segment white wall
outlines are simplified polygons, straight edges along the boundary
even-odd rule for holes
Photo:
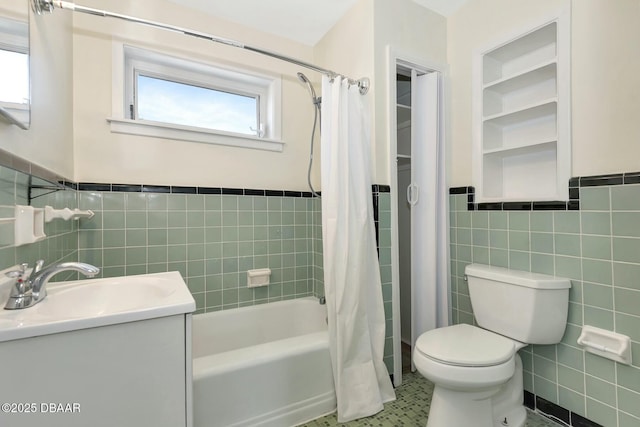
[[[573,176],[581,176],[636,171],[640,169],[640,0],[572,0],[572,7],[572,50],[573,168]]]
[[[389,175],[390,170],[389,123],[389,105],[394,106],[397,101],[388,99],[388,86],[390,82],[395,82],[395,74],[390,76],[388,69],[388,46],[392,47],[404,59],[415,61],[421,64],[446,67],[447,59],[447,22],[444,17],[421,6],[410,0],[396,0],[392,2],[385,0],[376,0],[374,16],[375,76],[374,85],[377,89],[375,116],[376,156],[377,183],[390,185],[391,179]]]
[[[373,172],[373,182],[379,184],[390,184],[389,167],[389,138],[388,121],[389,105],[395,105],[395,100],[388,100],[388,86],[390,77],[395,81],[395,76],[389,76],[388,70],[387,49],[389,45],[412,58],[429,63],[439,63],[446,64],[446,19],[442,16],[426,9],[409,0],[396,0],[392,2],[385,0],[360,0],[328,33],[316,46],[316,57],[319,63],[354,78],[369,77],[371,81],[371,89],[366,96],[371,107],[373,128],[372,135],[374,146],[372,150]]]
[[[636,47],[640,36],[640,6],[638,0],[536,0],[471,0],[448,19],[448,54],[452,83],[451,137],[452,145],[452,173],[451,186],[464,186],[472,184],[472,167],[471,158],[472,136],[471,119],[472,55],[475,50],[503,36],[528,28],[551,16],[561,8],[571,8],[572,64],[572,176],[581,176],[640,170],[640,121],[637,116],[640,108],[640,50]]]
[[[355,79],[367,76],[374,84],[374,53],[373,39],[374,23],[373,19],[374,3],[370,0],[360,0],[350,9],[314,47],[316,62],[322,66]],[[375,105],[380,89],[373,85],[365,96],[371,112],[372,123],[375,118],[374,113]],[[314,177],[319,183],[320,179],[319,173],[320,152],[318,147],[316,157],[318,167],[314,168]],[[372,180],[378,184],[375,167],[372,171]],[[376,140],[372,129],[372,141]],[[376,150],[372,147],[373,158]]]
[[[0,119],[0,148],[67,178],[73,178],[72,76],[71,67],[72,55],[71,16],[63,12],[57,12],[52,15],[37,16],[30,10],[31,96],[31,125],[29,130],[23,130]],[[10,0],[2,0],[0,7],[5,8],[5,3]],[[19,1],[25,5],[25,11],[28,6],[26,1]],[[15,7],[15,0],[11,0],[11,5]]]
[[[75,180],[83,182],[119,182],[136,184],[185,185],[302,190],[307,190],[306,175],[313,108],[305,87],[297,80],[296,71],[303,71],[314,79],[314,73],[293,65],[246,51],[140,25],[85,15],[74,14],[74,102]],[[204,62],[250,69],[259,72],[281,75],[283,79],[282,90],[282,138],[286,145],[282,153],[111,133],[107,120],[112,114],[112,84],[113,76],[112,47],[114,41],[166,52],[175,56],[182,56]],[[110,2],[108,6],[112,11],[198,30],[282,53],[313,63],[313,49],[307,46],[211,17],[162,0],[137,0],[133,2]],[[106,6],[98,0],[86,0],[84,5],[98,8]]]

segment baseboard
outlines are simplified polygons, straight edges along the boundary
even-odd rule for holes
[[[525,390],[524,393],[524,405],[531,410],[544,416],[554,421],[562,421],[565,425],[573,427],[603,427],[603,426],[569,410]]]

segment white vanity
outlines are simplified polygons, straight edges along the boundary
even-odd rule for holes
[[[0,425],[18,427],[36,426],[61,427],[138,427],[145,426],[164,427],[191,426],[191,313],[195,308],[195,302],[178,272],[171,272],[126,277],[76,281],[50,284],[47,299],[25,310],[0,310],[0,362],[3,367],[0,382]],[[4,301],[9,293],[2,287],[0,298]]]

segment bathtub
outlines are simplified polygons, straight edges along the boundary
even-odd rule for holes
[[[297,425],[335,411],[336,400],[329,353],[325,306],[319,304],[317,298],[309,297],[196,315],[193,317],[193,387],[194,427],[269,426],[280,427]]]

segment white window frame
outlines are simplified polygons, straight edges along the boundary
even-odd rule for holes
[[[281,77],[256,73],[246,70],[220,66],[216,64],[198,62],[119,43],[114,43],[113,117],[108,119],[112,132],[169,139],[240,147],[282,152],[284,145],[281,140]],[[143,75],[241,95],[259,98],[258,109],[259,128],[254,135],[161,122],[142,120],[138,119],[134,100],[136,95],[136,81],[139,74]],[[134,117],[131,117],[131,105],[134,109]]]

